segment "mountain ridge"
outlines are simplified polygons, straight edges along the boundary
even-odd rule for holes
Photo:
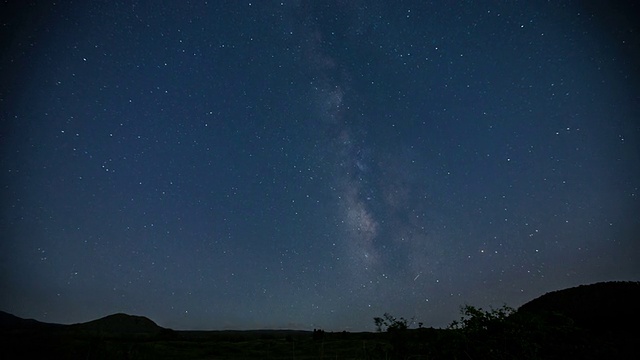
[[[584,285],[548,292],[524,304],[518,308],[517,313],[526,313],[556,315],[563,316],[577,326],[586,329],[602,331],[626,331],[629,323],[640,324],[640,314],[634,310],[640,302],[640,282],[628,281],[610,281]]]
[[[610,281],[582,285],[548,292],[525,303],[517,309],[517,313],[537,313],[560,314],[570,319],[578,326],[589,328],[613,328],[624,327],[625,323],[631,322],[640,323],[640,312],[632,311],[640,301],[640,281]],[[0,310],[0,331],[17,330],[32,330],[58,328],[87,333],[106,335],[122,334],[126,335],[137,334],[144,334],[153,335],[169,329],[159,326],[152,320],[144,316],[116,313],[90,321],[68,325],[42,322],[32,319],[25,319]],[[282,330],[256,329],[247,331],[284,331]],[[183,330],[194,332],[196,330]]]

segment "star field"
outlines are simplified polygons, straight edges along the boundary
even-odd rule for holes
[[[0,308],[18,316],[59,323],[81,322],[118,312],[148,316],[162,326],[178,329],[241,329],[280,328],[373,331],[373,318],[386,312],[442,328],[458,317],[459,305],[515,307],[548,291],[605,280],[638,280],[640,276],[640,88],[640,36],[630,16],[638,6],[559,3],[460,4],[416,1],[298,1],[120,1],[71,4],[0,4],[2,16],[0,175]]]

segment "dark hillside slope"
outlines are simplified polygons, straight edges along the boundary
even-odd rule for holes
[[[71,330],[94,335],[115,335],[119,336],[126,335],[156,335],[165,329],[159,326],[151,320],[142,316],[136,316],[118,313],[85,323],[71,325]]]
[[[523,305],[518,309],[518,313],[531,313],[560,315],[571,319],[574,325],[581,328],[597,331],[612,332],[628,332],[630,327],[637,332],[640,321],[640,313],[637,309],[640,303],[640,282],[604,282],[594,284],[575,287],[548,293],[533,300]]]
[[[0,310],[0,331],[25,331],[48,330],[52,329],[61,328],[65,326],[63,325],[46,323],[31,319],[24,319],[5,312]]]

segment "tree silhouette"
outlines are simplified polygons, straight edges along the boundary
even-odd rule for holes
[[[492,330],[505,322],[509,316],[515,312],[514,309],[505,305],[496,309],[493,308],[487,311],[470,305],[464,305],[461,309],[462,318],[458,321],[453,321],[449,327],[452,329],[457,329],[469,333]]]
[[[388,313],[384,313],[383,317],[374,317],[374,322],[376,326],[376,331],[381,332],[385,331],[386,332],[391,332],[405,330],[408,328],[408,320],[402,317],[398,319],[394,317]]]
[[[316,341],[321,340],[323,340],[325,335],[325,331],[321,329],[314,329],[313,332],[312,339]]]
[[[374,317],[374,322],[376,326],[376,330],[379,332],[385,332],[388,336],[389,341],[392,347],[392,352],[393,358],[403,359],[406,357],[407,343],[408,339],[407,332],[409,321],[402,317],[396,318],[388,313],[384,313],[383,317]]]

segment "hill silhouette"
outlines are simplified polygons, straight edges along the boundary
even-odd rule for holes
[[[46,330],[56,328],[60,328],[64,325],[40,322],[36,320],[32,319],[24,319],[0,310],[0,331],[27,331]]]
[[[576,287],[550,292],[526,303],[518,309],[518,313],[542,314],[566,317],[576,326],[582,328],[600,332],[614,332],[623,331],[627,332],[630,324],[640,324],[640,313],[635,310],[640,302],[640,282],[603,282],[589,285],[583,285]],[[638,331],[635,325],[633,331]]]
[[[159,326],[154,322],[146,317],[130,315],[122,313],[118,313],[95,320],[89,322],[71,325],[69,330],[78,331],[87,334],[109,336],[132,335],[156,335],[166,329]]]

